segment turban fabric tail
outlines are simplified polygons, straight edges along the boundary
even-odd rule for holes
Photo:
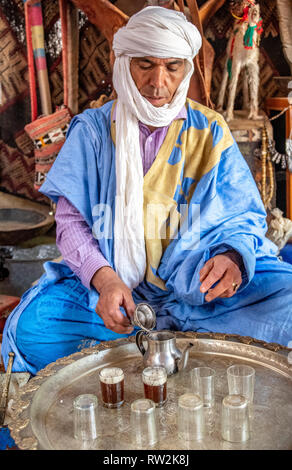
[[[139,132],[138,121],[150,126],[160,127],[169,125],[185,104],[191,76],[193,72],[193,59],[198,52],[202,44],[201,36],[197,28],[187,20],[183,13],[159,7],[147,7],[131,17],[126,26],[119,29],[114,36],[113,49],[116,58],[113,73],[113,84],[118,96],[116,120],[116,193],[114,234],[115,232],[115,265],[116,271],[122,280],[133,290],[144,278],[146,263],[143,216],[143,172],[139,141]],[[130,72],[130,61],[132,57],[178,58],[186,59],[185,75],[170,103],[159,108],[154,106],[139,93]]]

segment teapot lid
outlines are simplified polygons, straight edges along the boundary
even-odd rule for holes
[[[153,309],[149,304],[145,303],[139,303],[137,305],[134,313],[133,324],[137,326],[146,331],[149,331],[153,329],[156,325],[156,315],[154,310]]]

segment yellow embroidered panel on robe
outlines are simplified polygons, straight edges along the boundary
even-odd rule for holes
[[[188,112],[187,120],[175,120],[170,126],[166,137],[154,162],[144,178],[144,222],[147,263],[146,280],[164,290],[166,289],[163,281],[156,273],[165,250],[169,244],[178,233],[181,217],[177,202],[182,195],[186,203],[189,204],[199,180],[216,166],[220,159],[222,152],[233,144],[233,138],[222,116],[214,111],[198,103],[188,99],[186,104]]]
[[[164,252],[169,244],[178,233],[181,220],[181,214],[177,203],[182,200],[188,205],[192,197],[198,182],[219,163],[222,152],[233,144],[233,138],[226,123],[220,114],[188,98],[186,104],[187,110],[187,119],[174,120],[169,127],[166,137],[151,167],[144,177],[143,189],[144,193],[144,224],[147,265],[145,278],[150,283],[164,290],[166,289],[164,281],[156,274]],[[111,135],[115,142],[115,127],[112,121]]]

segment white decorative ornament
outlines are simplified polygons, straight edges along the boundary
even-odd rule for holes
[[[227,107],[224,119],[228,122],[234,119],[234,105],[240,71],[244,70],[245,76],[243,79],[243,88],[244,108],[248,109],[247,119],[261,119],[258,113],[259,66],[259,45],[261,30],[260,19],[260,10],[259,6],[246,1],[242,5],[248,5],[248,12],[247,17],[240,18],[235,20],[233,29],[228,42],[224,71],[221,86],[218,97],[217,110],[222,113],[227,84],[229,78],[228,98]]]

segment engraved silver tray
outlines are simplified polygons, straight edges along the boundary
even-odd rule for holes
[[[157,410],[160,440],[152,449],[170,450],[209,449],[292,449],[292,352],[288,348],[272,343],[267,343],[248,337],[214,333],[177,332],[177,346],[181,349],[192,339],[194,343],[186,369],[168,378],[168,400],[165,406]],[[138,449],[131,443],[130,414],[130,405],[134,400],[143,396],[141,373],[143,369],[142,357],[136,346],[134,336],[126,339],[102,343],[96,346],[60,359],[44,368],[23,387],[13,405],[11,421],[9,425],[11,434],[19,448],[32,450],[43,449],[55,450],[68,449],[102,449],[109,450]],[[256,371],[255,394],[251,418],[252,430],[250,439],[242,444],[232,443],[222,440],[220,432],[221,406],[223,397],[228,394],[226,368],[233,363],[243,363],[252,365]],[[207,434],[204,440],[189,444],[178,438],[176,418],[178,397],[190,390],[190,371],[193,367],[207,365],[215,369],[216,373],[215,391],[216,401],[213,411],[206,409]],[[94,442],[81,443],[73,438],[73,401],[76,396],[84,393],[94,393],[99,399],[98,412],[99,436]],[[125,404],[118,410],[104,408],[101,403],[98,370],[107,365],[121,366],[125,373]]]

